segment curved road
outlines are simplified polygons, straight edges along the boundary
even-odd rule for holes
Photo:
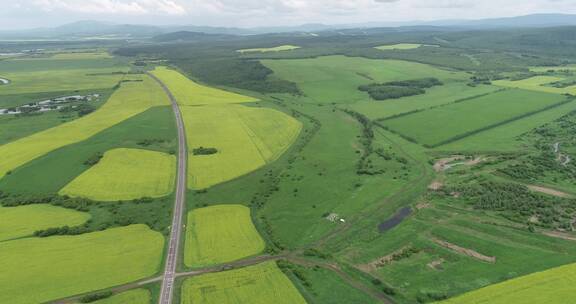
[[[170,99],[175,116],[178,133],[178,163],[177,180],[175,202],[168,249],[159,300],[159,304],[172,304],[174,282],[176,275],[176,270],[181,237],[182,223],[186,193],[187,161],[187,147],[184,124],[180,110],[176,99],[167,87],[161,80],[151,73],[146,73],[152,78],[159,83]]]

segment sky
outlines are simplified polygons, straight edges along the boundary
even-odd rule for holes
[[[0,0],[0,29],[12,29],[50,27],[81,20],[95,20],[126,24],[185,25],[200,25],[242,27],[296,25],[310,23],[343,24],[378,22],[426,21],[444,19],[477,19],[523,15],[537,13],[576,13],[576,0]]]

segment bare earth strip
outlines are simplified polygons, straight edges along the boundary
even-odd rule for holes
[[[542,193],[558,197],[565,198],[573,198],[574,196],[570,194],[560,191],[550,188],[539,186],[533,185],[529,185],[528,188],[533,191]]]
[[[491,263],[495,263],[496,261],[496,257],[484,255],[474,250],[462,247],[459,246],[446,241],[435,238],[431,240],[437,244],[443,247],[468,256],[485,262]]]

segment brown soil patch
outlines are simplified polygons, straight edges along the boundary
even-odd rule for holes
[[[438,181],[433,181],[428,187],[428,189],[433,191],[437,191],[441,189],[443,189],[442,188],[444,184],[442,182]]]
[[[446,248],[459,253],[485,262],[491,263],[495,263],[496,261],[496,257],[484,255],[472,249],[461,247],[455,244],[442,240],[434,238],[433,241],[434,242],[439,245]]]
[[[556,231],[545,231],[547,232],[543,232],[543,234],[552,237],[566,240],[575,241],[576,241],[576,236]]]
[[[443,258],[439,258],[441,259],[435,260],[427,264],[428,267],[435,270],[442,270],[442,269],[441,265],[443,264],[445,260]]]
[[[421,202],[416,205],[416,209],[420,210],[423,209],[429,208],[431,207],[431,203],[427,202]]]
[[[565,198],[573,198],[574,196],[570,194],[560,191],[550,188],[540,186],[532,185],[528,185],[528,188],[533,191],[542,193],[558,197]]]
[[[396,255],[400,254],[408,248],[409,248],[409,246],[405,246],[385,256],[380,257],[373,261],[366,264],[363,264],[356,266],[360,269],[366,272],[371,272],[376,270],[391,263]]]
[[[436,172],[440,172],[445,170],[447,164],[456,160],[459,160],[464,159],[464,156],[459,155],[455,155],[447,158],[439,159],[433,166],[433,167]]]

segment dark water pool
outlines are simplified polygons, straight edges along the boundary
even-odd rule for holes
[[[412,209],[409,207],[405,207],[401,209],[395,214],[395,215],[383,222],[379,224],[378,228],[381,233],[385,232],[393,228],[398,225],[406,218],[410,215],[412,214]]]

